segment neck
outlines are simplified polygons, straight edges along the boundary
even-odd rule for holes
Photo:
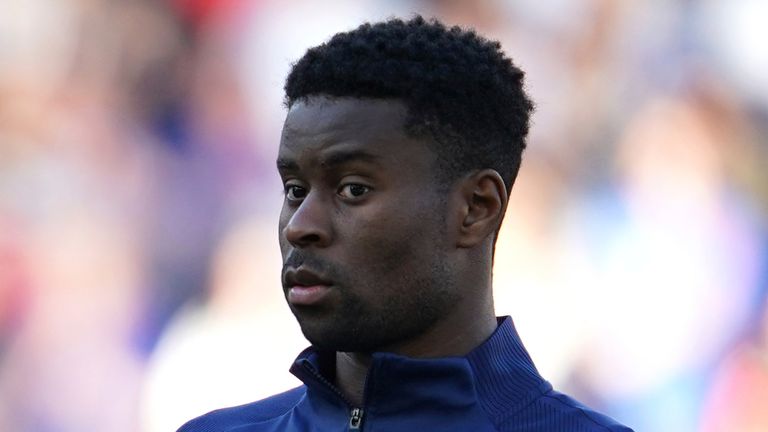
[[[497,327],[490,290],[485,291],[489,294],[484,298],[477,298],[474,307],[467,307],[465,302],[426,331],[416,337],[393,346],[383,347],[377,351],[389,352],[413,358],[430,358],[464,356],[488,339]],[[336,352],[336,385],[345,396],[349,402],[358,407],[363,406],[365,383],[372,358],[370,353]]]
[[[364,392],[365,382],[371,362],[371,355],[360,353],[336,352],[336,376],[335,383],[338,389],[343,393],[345,397],[353,406],[358,407],[363,406]]]

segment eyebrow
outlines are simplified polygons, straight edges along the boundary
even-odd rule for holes
[[[279,156],[276,163],[278,171],[289,171],[294,170],[292,171],[298,170],[298,164],[294,160],[286,158],[280,158]]]
[[[342,150],[338,151],[335,151],[320,158],[320,166],[326,169],[332,168],[337,166],[356,161],[360,161],[372,163],[376,163],[380,161],[380,157],[362,150]]]
[[[373,163],[377,163],[381,160],[380,156],[372,154],[362,150],[339,150],[320,157],[319,164],[323,169],[330,169],[348,163],[358,161]],[[295,160],[288,158],[283,158],[279,157],[276,162],[278,170],[283,171],[295,171],[299,170],[299,166]]]

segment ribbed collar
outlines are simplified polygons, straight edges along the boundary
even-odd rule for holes
[[[507,316],[498,318],[499,325],[489,339],[465,356],[427,359],[415,359],[388,353],[374,353],[366,384],[366,407],[374,407],[379,414],[395,413],[414,406],[450,409],[479,404],[491,419],[498,420],[514,413],[552,387],[539,374],[521,341],[511,318]],[[335,397],[339,402],[343,402],[340,392],[331,385],[332,379],[325,379],[319,371],[328,369],[322,366],[324,361],[333,362],[333,353],[322,353],[311,347],[301,353],[291,368],[291,372],[304,382],[310,391],[320,391],[327,396]]]

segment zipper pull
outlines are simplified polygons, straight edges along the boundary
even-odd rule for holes
[[[352,430],[359,430],[361,426],[363,418],[364,411],[360,408],[352,408],[350,415],[349,428]]]

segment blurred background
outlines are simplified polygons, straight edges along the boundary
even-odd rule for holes
[[[528,147],[497,248],[495,280],[498,315],[511,314],[540,371],[559,389],[641,431],[767,431],[768,427],[768,101],[768,1],[658,0],[317,1],[301,0],[1,0],[0,5],[0,430],[17,432],[173,431],[186,420],[215,408],[252,401],[297,385],[287,367],[306,344],[281,295],[276,223],[283,192],[274,165],[284,111],[281,88],[289,67],[306,49],[365,21],[423,13],[500,40],[509,56],[527,72],[527,88],[538,105]]]

